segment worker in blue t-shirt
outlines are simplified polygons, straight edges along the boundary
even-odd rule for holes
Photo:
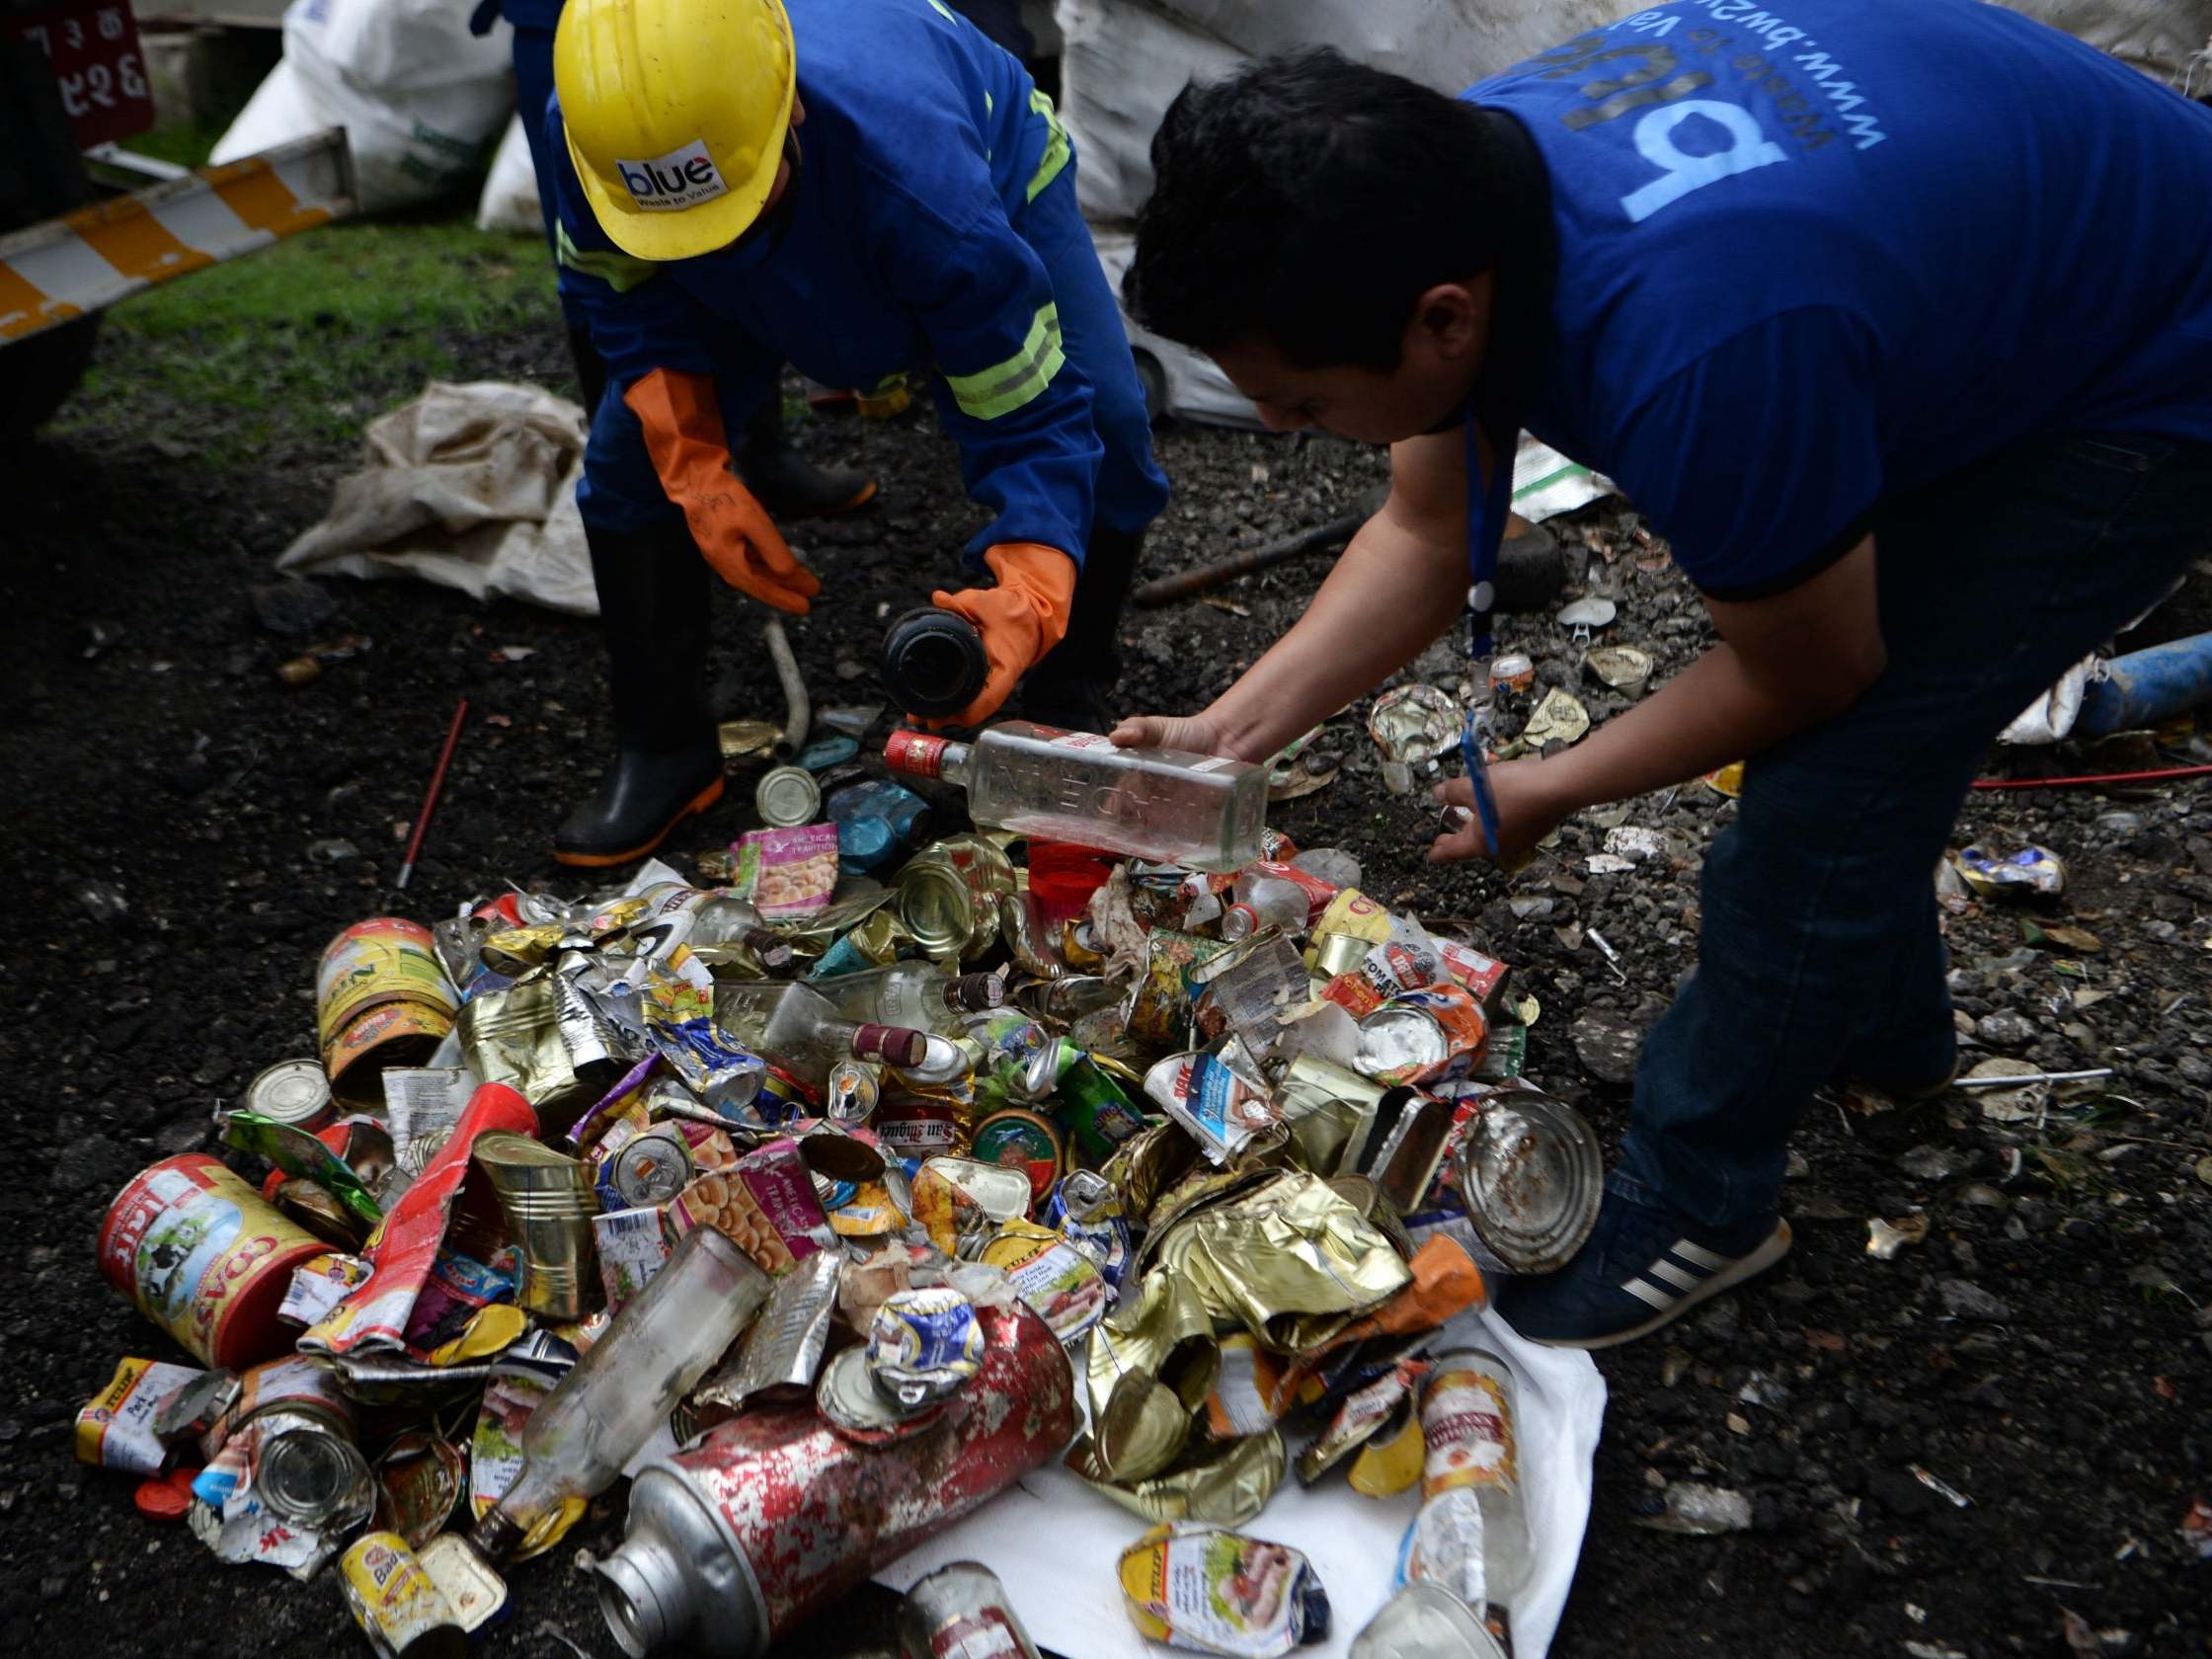
[[[983,721],[1020,684],[1024,711],[1051,724],[1091,725],[1115,673],[1117,621],[1145,532],[1167,499],[1127,336],[1075,200],[1072,147],[1052,104],[1019,63],[940,0],[761,0],[702,9],[677,0],[569,0],[558,22],[544,149],[563,300],[607,366],[578,489],[609,655],[618,753],[600,788],[555,834],[557,859],[597,866],[633,860],[723,792],[721,756],[697,684],[706,640],[708,568],[771,607],[803,613],[821,584],[793,557],[728,440],[775,399],[783,362],[822,384],[875,391],[926,372],[970,493],[990,514],[966,551],[996,583],[932,596],[977,626],[990,671],[984,690],[953,722]]]
[[[1868,6],[1856,0],[1674,0],[1569,41],[1453,99],[1320,51],[1265,62],[1183,94],[1164,118],[1125,296],[1139,323],[1209,353],[1272,423],[1392,444],[1392,490],[1285,638],[1200,715],[1126,721],[1115,739],[1261,758],[1401,668],[1446,629],[1493,556],[1516,434],[1524,429],[1620,483],[1699,590],[1721,641],[1670,683],[1569,750],[1487,767],[1488,800],[1460,780],[1439,793],[1493,820],[1441,835],[1431,859],[1523,855],[1576,811],[1665,788],[1749,755],[1741,808],[1704,861],[1698,967],[1644,1044],[1629,1129],[1592,1239],[1562,1273],[1509,1283],[1502,1311],[1535,1339],[1589,1348],[1636,1338],[1781,1258],[1790,1236],[1778,1211],[1787,1136],[1818,1087],[1842,1072],[1919,1096],[1948,1085],[1957,1054],[1931,875],[1991,738],[2069,666],[2161,597],[2206,542],[2212,485],[2212,113],[2018,14],[1962,0]]]

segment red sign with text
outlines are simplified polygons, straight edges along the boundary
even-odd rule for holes
[[[142,131],[154,124],[155,110],[138,34],[127,0],[92,0],[88,2],[18,15],[7,20],[21,39],[43,54],[53,72],[76,143],[81,150]]]

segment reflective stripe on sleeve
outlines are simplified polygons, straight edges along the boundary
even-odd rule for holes
[[[557,257],[559,265],[604,281],[618,294],[630,291],[658,274],[655,263],[635,258],[613,250],[584,251],[575,245],[565,225],[556,224]]]
[[[1046,120],[1049,130],[1048,139],[1037,169],[1028,186],[1025,199],[1032,200],[1066,168],[1071,153],[1068,136],[1051,98],[1041,90],[1033,89],[1029,100],[1031,111]]]
[[[1020,352],[1004,362],[971,375],[944,375],[960,409],[972,418],[988,421],[1020,409],[1042,393],[1065,362],[1057,304],[1050,301],[1038,310]]]

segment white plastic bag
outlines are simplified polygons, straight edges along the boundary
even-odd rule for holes
[[[476,221],[479,230],[541,236],[543,227],[533,162],[519,114],[511,118],[493,161],[480,196]]]
[[[293,0],[283,19],[284,56],[216,146],[210,159],[218,163],[235,160],[333,124],[348,132],[364,212],[376,212],[435,199],[467,181],[514,105],[510,27],[503,23],[482,39],[468,34],[469,7],[460,0]]]

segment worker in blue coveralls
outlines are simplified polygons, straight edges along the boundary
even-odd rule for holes
[[[977,626],[990,670],[985,689],[953,722],[983,721],[1020,684],[1024,712],[1056,724],[1092,723],[1116,672],[1115,631],[1145,530],[1167,499],[1120,314],[1075,203],[1072,150],[1051,103],[1015,58],[936,0],[742,0],[709,9],[672,0],[568,0],[556,33],[546,166],[555,183],[562,297],[608,365],[578,495],[601,604],[617,744],[602,786],[555,833],[555,857],[572,864],[608,865],[639,857],[723,791],[719,747],[699,689],[710,571],[772,607],[803,613],[819,589],[733,463],[728,434],[745,432],[787,360],[817,382],[869,389],[926,370],[970,493],[993,514],[967,551],[996,582],[933,597]]]
[[[1787,1137],[1819,1086],[1844,1073],[1922,1095],[1948,1085],[1957,1056],[1932,874],[1992,737],[2078,659],[2160,598],[2207,544],[2212,474],[2212,113],[2033,20],[1967,0],[1675,0],[1578,38],[1452,98],[1319,51],[1265,62],[1182,95],[1163,119],[1124,298],[1141,325],[1209,353],[1276,428],[1313,427],[1391,446],[1392,490],[1284,639],[1201,714],[1126,720],[1114,739],[1260,759],[1404,666],[1468,606],[1478,623],[1521,430],[1620,481],[1699,591],[1720,642],[1662,688],[1568,750],[1482,767],[1439,792],[1464,810],[1430,857],[1522,856],[1576,811],[1676,785],[1748,755],[1741,805],[1704,859],[1698,966],[1643,1045],[1628,1129],[1592,1237],[1561,1273],[1508,1282],[1499,1306],[1530,1337],[1588,1349],[1639,1337],[1780,1259],[1791,1240],[1778,1210]]]
[[[874,497],[874,483],[855,471],[818,467],[810,462],[786,430],[780,398],[763,400],[738,449],[738,468],[751,491],[772,511],[787,517],[829,516],[858,509]],[[471,32],[482,37],[503,17],[511,24],[517,117],[529,149],[548,250],[554,246],[555,208],[546,113],[554,93],[553,48],[562,0],[481,0],[470,16]],[[580,316],[566,316],[568,343],[585,410],[594,411],[605,385],[605,368]],[[1000,33],[1007,23],[993,12],[984,13],[993,37],[1014,50],[1027,34],[1010,37]],[[963,9],[975,7],[980,0],[958,0]]]

